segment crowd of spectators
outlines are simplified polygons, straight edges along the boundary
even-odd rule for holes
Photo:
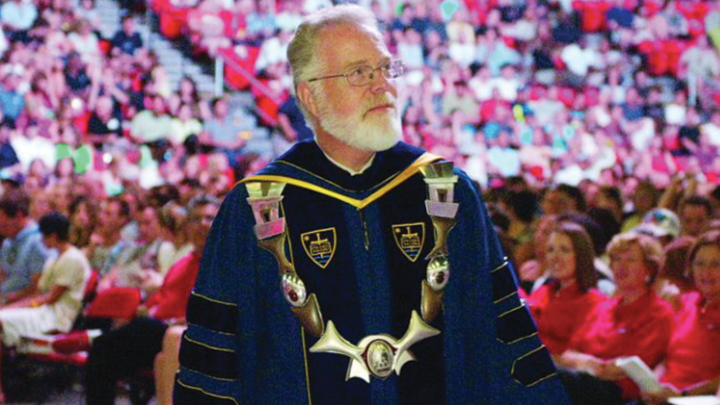
[[[720,72],[720,3],[701,0],[554,0],[428,1],[362,0],[357,3],[371,8],[381,21],[388,46],[408,67],[400,88],[405,140],[453,160],[484,186],[502,177],[521,175],[537,184],[564,183],[576,185],[584,179],[602,182],[632,174],[642,179],[650,178],[658,187],[667,186],[673,173],[688,172],[707,182],[717,184],[720,165],[718,133],[720,90],[717,85]],[[161,20],[173,20],[174,35],[188,34],[197,52],[226,59],[226,81],[244,89],[251,84],[235,71],[241,68],[253,72],[261,90],[252,85],[258,108],[273,121],[279,120],[280,134],[291,140],[303,138],[302,125],[286,125],[301,121],[289,91],[289,71],[284,55],[288,39],[303,13],[328,4],[328,0],[261,2],[239,0],[234,3],[206,0],[198,4],[155,2]]]
[[[373,10],[382,23],[389,47],[408,67],[401,84],[400,101],[405,140],[454,161],[483,186],[501,185],[503,178],[520,175],[537,187],[561,183],[579,185],[584,179],[615,187],[628,177],[651,180],[658,187],[668,186],[674,173],[689,173],[708,185],[720,182],[719,88],[720,61],[715,41],[720,39],[720,4],[708,1],[640,1],[622,0],[563,1],[507,0],[454,2],[458,10],[450,14],[439,1],[409,2],[372,0],[359,2]],[[23,181],[34,192],[67,195],[67,183],[83,185],[105,195],[117,195],[127,188],[148,188],[165,183],[195,182],[215,196],[227,190],[240,175],[255,170],[272,157],[247,153],[253,140],[252,123],[240,122],[228,110],[227,100],[200,96],[191,77],[183,78],[176,92],[170,87],[167,74],[136,31],[135,3],[124,4],[132,7],[113,38],[102,38],[97,32],[99,20],[92,1],[57,0],[44,2],[11,1],[4,4],[2,36],[3,68],[0,74],[0,107],[3,125],[0,131],[0,176]],[[284,53],[293,30],[304,13],[328,5],[328,1],[256,1],[252,0],[185,2],[156,0],[149,3],[164,35],[188,37],[196,52],[227,59],[226,77],[232,85],[234,71],[245,65],[257,81],[251,86],[262,123],[271,125],[277,139],[289,143],[311,137],[289,89],[291,81]],[[70,146],[58,157],[58,143]]]
[[[3,239],[0,255],[0,282],[2,303],[0,307],[0,353],[8,348],[24,353],[32,339],[42,335],[58,338],[52,347],[63,347],[62,353],[90,351],[87,368],[88,403],[111,403],[114,389],[106,389],[107,384],[114,385],[119,377],[132,377],[133,370],[152,369],[155,356],[160,352],[164,330],[170,324],[183,324],[188,299],[196,277],[205,240],[220,202],[217,198],[207,194],[183,194],[174,186],[154,188],[139,201],[129,194],[109,198],[97,204],[84,196],[75,196],[67,212],[51,212],[34,219],[31,197],[22,189],[6,188],[0,200],[0,235]],[[109,359],[105,349],[127,361],[127,367]],[[5,403],[5,392],[0,382],[0,403]],[[168,382],[161,379],[165,387],[172,386],[172,372]],[[130,336],[135,336],[140,340],[131,345]],[[147,327],[156,332],[154,342]]]
[[[537,323],[539,336],[552,355],[559,369],[559,374],[575,405],[621,405],[640,401],[648,405],[665,404],[669,397],[720,393],[720,353],[713,343],[719,338],[720,266],[720,188],[705,194],[698,192],[697,181],[677,178],[664,190],[659,190],[649,181],[637,184],[634,192],[628,194],[615,187],[599,187],[597,183],[583,182],[581,187],[562,185],[537,192],[527,181],[518,177],[505,179],[507,184],[484,193],[505,251],[518,272],[521,288],[519,292]],[[622,367],[635,355],[653,369],[662,384],[658,392],[642,391]]]
[[[226,192],[234,183],[236,178],[269,158],[243,153],[245,147],[252,142],[252,122],[244,122],[228,112],[228,99],[200,95],[192,78],[183,76],[176,91],[171,88],[168,76],[154,54],[145,46],[136,28],[136,18],[132,13],[123,17],[121,27],[112,38],[103,38],[98,33],[97,11],[92,1],[74,2],[59,0],[48,2],[6,2],[0,11],[2,22],[0,38],[5,38],[0,76],[0,178],[27,190],[35,200],[42,201],[37,216],[52,210],[67,213],[72,198],[80,194],[97,203],[108,197],[137,192],[141,195],[153,187],[167,184],[199,190],[217,196]],[[12,17],[18,12],[23,18]]]
[[[5,2],[0,9],[0,227],[0,321],[1,357],[7,359],[7,349],[21,353],[28,348],[29,336],[70,332],[79,327],[94,330],[55,336],[65,351],[89,350],[88,370],[95,379],[86,381],[88,401],[107,401],[117,378],[129,376],[138,367],[153,370],[153,361],[163,342],[163,324],[182,324],[203,244],[220,198],[244,175],[259,169],[270,157],[246,153],[253,142],[252,122],[239,121],[229,108],[230,99],[199,94],[193,79],[185,76],[174,90],[165,71],[137,31],[137,15],[129,11],[122,19],[120,30],[108,39],[99,35],[99,13],[93,1],[12,1]],[[117,343],[131,351],[147,345],[147,356],[126,355],[140,362],[126,370],[107,362],[103,350]],[[123,333],[154,323],[157,333],[155,345],[150,345],[145,334],[134,347]],[[0,403],[6,403],[5,386],[0,382]],[[91,298],[90,304],[80,317],[82,301]],[[0,381],[7,382],[21,375],[4,375]],[[172,370],[164,387],[172,386]],[[212,212],[196,211],[209,204]],[[97,278],[95,290],[85,290]],[[9,390],[10,399],[21,393]]]

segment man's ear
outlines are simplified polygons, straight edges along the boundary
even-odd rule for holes
[[[307,111],[314,117],[318,117],[318,108],[316,103],[315,98],[309,86],[306,82],[303,82],[298,85],[297,91],[297,95],[299,100]]]

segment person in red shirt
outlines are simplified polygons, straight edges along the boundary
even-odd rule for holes
[[[602,31],[606,29],[606,15],[613,5],[608,2],[604,1],[589,2],[579,1],[573,1],[572,5],[574,10],[579,11],[581,18],[581,29],[586,33]]]
[[[122,327],[107,332],[95,339],[88,358],[86,374],[86,397],[88,405],[111,405],[115,403],[115,390],[118,379],[127,376],[140,369],[152,367],[156,355],[161,351],[164,333],[172,323],[185,320],[187,303],[198,273],[201,257],[212,222],[218,210],[220,202],[213,197],[201,196],[190,202],[188,226],[195,250],[172,266],[158,292],[151,296],[141,308],[138,316]]]
[[[597,304],[607,299],[595,288],[597,281],[597,275],[593,264],[594,252],[590,237],[581,226],[573,223],[563,222],[549,235],[546,252],[546,262],[550,278],[548,282],[533,293],[529,299],[531,312],[537,323],[539,336],[552,355],[559,355],[565,351],[571,338],[583,325],[587,316]]]
[[[637,356],[651,367],[657,366],[665,355],[674,325],[673,309],[654,292],[653,282],[663,263],[664,253],[661,244],[647,235],[632,232],[616,235],[607,247],[616,286],[616,292],[614,298],[598,305],[588,318],[586,323],[571,340],[566,351],[556,358],[560,376],[574,404],[579,405],[618,405],[627,400],[640,398],[640,390],[615,363],[618,358]]]
[[[663,387],[662,391],[656,394],[643,393],[644,404],[653,405],[665,404],[669,397],[693,395],[712,395],[717,391],[720,384],[720,351],[717,346],[720,341],[720,231],[711,231],[700,236],[689,255],[689,266],[698,291],[689,293],[683,296],[682,308],[676,319],[677,325],[669,344],[666,359],[656,370],[656,374],[661,374],[660,381]]]

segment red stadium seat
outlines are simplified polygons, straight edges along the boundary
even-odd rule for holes
[[[190,10],[186,8],[182,9],[168,8],[167,10],[159,15],[160,25],[160,31],[162,35],[169,39],[174,40],[179,39],[182,35],[187,24],[187,16]]]
[[[16,350],[25,360],[84,368],[87,362],[90,347],[94,338],[103,333],[100,329],[84,330],[78,329],[68,333],[50,334],[24,337]],[[138,304],[132,304],[136,299],[139,304],[140,295],[137,289],[110,289],[100,294],[95,294],[99,279],[98,271],[93,271],[86,284],[83,302],[87,307],[81,317],[93,314],[106,315],[117,315],[121,317],[134,316]],[[129,384],[131,403],[135,405],[147,404],[154,394],[153,369],[144,369],[127,380]],[[97,307],[91,311],[93,304]],[[131,302],[123,302],[122,298]],[[133,314],[129,316],[131,307]]]
[[[86,316],[95,318],[132,319],[136,314],[141,301],[141,296],[139,290],[135,288],[115,287],[99,292],[89,305],[85,312]]]
[[[28,358],[33,360],[78,366],[84,366],[87,356],[87,351],[92,336],[96,336],[98,332],[90,332],[83,330],[75,330],[68,333],[52,333],[48,334],[24,337],[22,343],[17,347],[17,352],[24,355]],[[99,273],[93,269],[87,281],[84,292],[83,305],[87,305],[94,297],[99,280]]]

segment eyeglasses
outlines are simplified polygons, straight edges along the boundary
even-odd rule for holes
[[[340,77],[345,77],[350,85],[359,87],[368,85],[374,81],[376,71],[380,71],[383,77],[388,80],[392,80],[397,78],[404,74],[405,70],[405,66],[401,60],[393,60],[376,67],[366,65],[355,67],[345,73],[341,74],[332,75],[309,79],[308,82]]]

